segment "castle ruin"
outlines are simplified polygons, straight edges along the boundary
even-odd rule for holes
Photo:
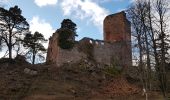
[[[79,41],[76,41],[74,46],[73,48],[69,50],[61,49],[58,45],[58,31],[54,32],[52,37],[50,37],[49,41],[49,45],[48,49],[46,62],[51,64],[55,64],[59,66],[60,66],[65,63],[75,63],[83,59],[89,59],[89,54],[86,53],[90,53],[91,59],[93,59],[96,63],[110,65],[113,63],[117,63],[119,66],[123,66],[123,67],[132,65],[131,38],[131,29],[130,22],[127,20],[125,12],[121,12],[107,16],[104,20],[104,28],[103,26],[104,34],[104,40],[94,40],[90,38],[86,38],[86,37]],[[90,52],[84,52],[86,45],[90,44],[92,47]]]

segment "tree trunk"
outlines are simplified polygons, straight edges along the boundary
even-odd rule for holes
[[[34,65],[35,63],[35,58],[36,54],[35,53],[35,49],[33,52],[32,64]]]
[[[9,51],[9,59],[12,59],[12,30],[10,30],[9,33],[9,43],[8,47]]]
[[[165,28],[164,22],[165,24],[165,15],[164,15],[168,8],[166,8],[166,1],[162,0],[157,0],[157,6],[156,4],[157,8],[157,12],[159,16],[160,32],[159,36],[160,34],[159,40],[160,38],[160,43],[161,47],[160,45],[161,53],[160,51],[161,55],[160,66],[159,65],[160,73],[159,79],[161,87],[161,88],[164,98],[166,98],[167,94],[166,95],[167,91],[167,85],[166,72],[165,68],[166,62],[165,63],[166,58],[165,57],[166,53],[166,49],[165,36],[166,36],[165,31],[164,31],[166,27]]]

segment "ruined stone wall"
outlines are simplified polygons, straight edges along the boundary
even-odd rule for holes
[[[75,63],[81,60],[86,58],[86,55],[82,52],[79,51],[76,45],[75,46],[75,47],[70,50],[65,50],[60,48],[58,54],[58,58],[57,65],[59,66],[65,63]]]
[[[49,45],[47,54],[47,58],[46,62],[50,64],[55,64],[59,66],[63,65],[62,64],[70,62],[71,64],[71,62],[74,63],[84,58],[86,58],[86,56],[83,52],[79,52],[77,46],[78,45],[73,46],[75,47],[69,50],[67,50],[61,49],[58,45],[58,35],[57,31],[52,35],[54,36],[50,37],[49,41]]]
[[[125,60],[122,62],[126,62],[126,64],[127,66],[132,64],[132,58],[131,41],[131,26],[129,21],[127,20],[125,12],[120,12],[115,14],[109,15],[104,19],[104,28],[103,26],[104,32],[104,41],[113,42],[117,41],[118,42],[122,42],[123,44],[122,48],[120,49],[123,55],[124,55],[124,59],[121,60]]]
[[[131,51],[131,43],[130,24],[126,18],[126,16],[124,12],[120,12],[122,13],[119,13],[107,16],[104,21],[104,41],[100,40],[95,40],[88,38],[84,38],[75,44],[75,45],[72,50],[67,50],[61,49],[58,45],[58,35],[57,31],[54,33],[52,37],[50,37],[48,50],[47,57],[47,63],[51,63],[56,64],[59,66],[60,66],[65,63],[70,62],[74,63],[77,62],[82,59],[87,59],[88,57],[89,56],[79,49],[79,47],[86,46],[82,43],[85,42],[92,44],[93,48],[91,52],[94,60],[98,63],[106,64],[109,65],[113,63],[113,61],[114,61],[121,66],[131,66],[132,62]]]
[[[51,64],[56,63],[57,63],[58,59],[59,48],[58,45],[58,35],[57,31],[54,33],[53,34],[49,39],[49,43],[47,53],[46,62]]]
[[[93,46],[93,55],[94,59],[97,63],[101,63],[104,64],[109,65],[113,63],[113,60],[115,60],[118,62],[116,63],[122,64],[121,60],[122,56],[121,48],[122,44],[120,42],[118,43],[111,43],[99,40],[94,40],[90,39],[92,40],[88,42],[91,43]]]
[[[86,45],[82,45],[82,42],[86,42],[87,43],[92,44],[93,48],[91,52],[92,52],[93,58],[95,62],[104,64],[109,65],[112,63],[113,59],[122,66],[124,66],[123,62],[122,57],[123,56],[121,50],[122,44],[118,43],[110,43],[98,40],[94,40],[89,38],[87,39],[81,40],[81,42],[75,44],[75,45],[72,49],[68,50],[61,49],[61,48],[57,46],[57,36],[56,34],[58,33],[54,33],[52,38],[51,36],[49,44],[52,46],[49,46],[47,56],[47,63],[54,64],[58,64],[56,65],[60,66],[65,63],[75,63],[83,59],[88,59],[86,54],[78,48]],[[56,36],[55,39],[54,36],[55,36]]]

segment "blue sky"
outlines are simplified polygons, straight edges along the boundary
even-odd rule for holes
[[[103,39],[103,20],[107,15],[115,13],[125,9],[130,5],[131,1],[132,0],[1,0],[5,6],[6,10],[15,5],[18,5],[22,10],[23,16],[26,18],[30,25],[30,29],[33,33],[36,31],[38,31],[44,34],[45,38],[47,38],[47,39],[54,33],[56,29],[60,28],[60,23],[61,23],[63,19],[68,18],[70,19],[77,24],[77,34],[79,35],[76,40],[78,40],[84,37],[90,37],[96,39]]]

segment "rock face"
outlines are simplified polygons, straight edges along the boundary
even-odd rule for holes
[[[104,41],[102,40],[94,40],[90,38],[83,38],[82,40],[75,42],[75,46],[71,50],[67,50],[61,49],[58,45],[58,34],[57,30],[49,40],[49,45],[47,55],[47,60],[46,62],[50,64],[56,64],[59,66],[60,66],[65,63],[74,63],[81,60],[82,59],[88,59],[90,55],[91,56],[90,58],[99,64],[104,64],[109,65],[115,63],[120,66],[131,66],[132,62],[131,53],[131,43],[130,24],[126,18],[126,16],[124,12],[121,12],[119,13],[107,16],[104,21]]]

